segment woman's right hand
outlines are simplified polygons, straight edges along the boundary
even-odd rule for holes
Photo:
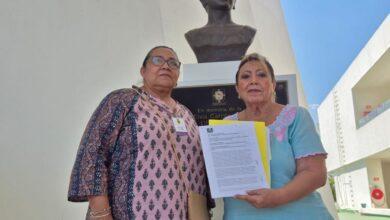
[[[272,208],[281,205],[281,201],[283,201],[282,196],[281,190],[279,189],[259,189],[255,190],[247,191],[248,195],[238,195],[234,198],[245,201],[249,203],[253,206],[257,208]]]

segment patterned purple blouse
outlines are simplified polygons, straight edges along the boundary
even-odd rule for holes
[[[113,92],[103,99],[88,123],[80,144],[71,176],[68,197],[69,201],[79,202],[88,200],[88,196],[97,195],[108,195],[114,219],[187,219],[187,191],[186,186],[190,186],[191,190],[204,195],[209,195],[204,164],[197,127],[193,117],[189,110],[177,102],[175,112],[170,112],[168,108],[162,101],[147,94],[141,90],[137,91],[133,89],[122,89]],[[188,132],[184,134],[176,133],[171,117],[183,117]],[[185,183],[179,176],[179,165],[182,167]],[[180,164],[176,163],[173,147],[175,148]]]

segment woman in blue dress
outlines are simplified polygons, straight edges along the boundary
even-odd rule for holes
[[[238,195],[233,198],[224,198],[224,219],[229,220],[243,219],[247,220],[254,219],[272,219],[327,220],[332,218],[322,201],[321,197],[315,190],[325,184],[327,173],[325,164],[326,154],[321,143],[313,122],[307,110],[303,108],[289,105],[281,105],[275,102],[275,89],[276,83],[273,68],[265,58],[257,54],[250,54],[242,59],[236,75],[236,89],[240,98],[244,101],[246,108],[242,111],[224,118],[231,120],[254,121],[264,121],[270,130],[271,156],[270,166],[271,172],[271,188],[248,191],[246,195]]]

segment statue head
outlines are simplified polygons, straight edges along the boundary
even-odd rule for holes
[[[224,10],[230,10],[233,8],[234,10],[235,2],[237,0],[200,0],[203,6],[208,13],[209,9]]]

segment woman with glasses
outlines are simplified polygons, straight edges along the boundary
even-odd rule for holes
[[[224,198],[224,220],[231,220],[291,219],[308,220],[328,220],[332,219],[319,194],[315,190],[326,183],[326,168],[325,164],[326,154],[316,131],[312,120],[307,110],[301,107],[286,105],[281,105],[275,102],[275,90],[276,82],[273,68],[266,58],[255,53],[245,56],[240,63],[236,75],[236,89],[240,98],[245,104],[245,110],[224,118],[229,120],[252,121],[263,121],[270,131],[270,140],[271,158],[270,162],[271,180],[271,189],[259,189],[250,191],[245,195],[238,195],[234,198]]]
[[[86,128],[80,144],[72,172],[68,196],[68,200],[76,202],[89,201],[88,219],[186,219],[188,214],[188,192],[192,191],[204,196],[208,195],[205,170],[196,123],[190,111],[171,97],[172,90],[176,85],[179,75],[180,63],[174,50],[165,46],[159,46],[150,50],[144,59],[140,72],[143,79],[143,86],[139,88],[121,89],[113,92],[104,98],[92,116]]]

